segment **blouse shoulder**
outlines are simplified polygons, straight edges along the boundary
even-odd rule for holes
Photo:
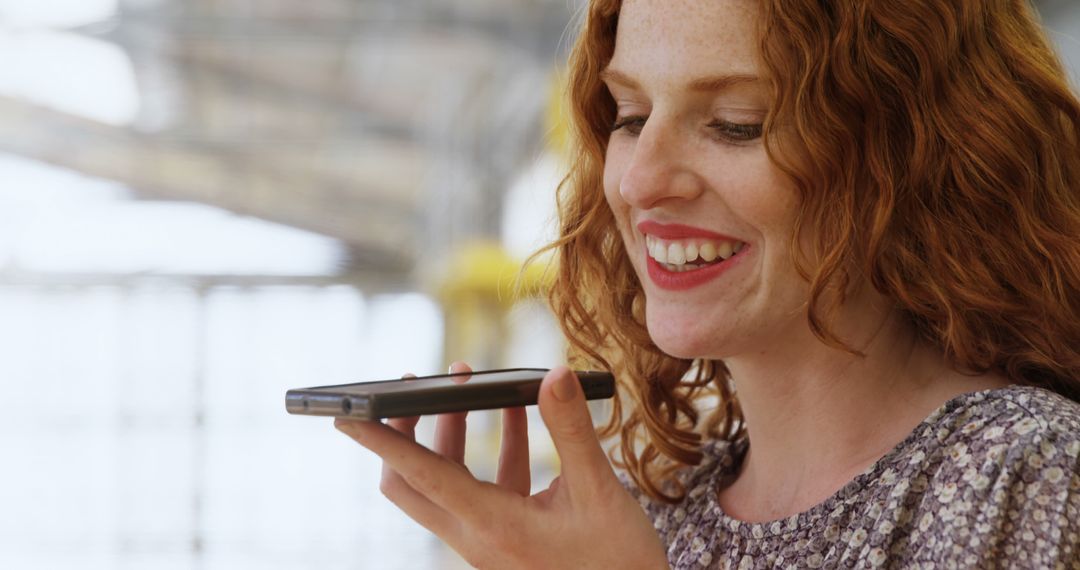
[[[1041,481],[1050,469],[1057,468],[1076,474],[1080,464],[1080,404],[1050,391],[1032,387],[1015,386],[1005,389],[969,394],[955,400],[940,410],[941,418],[932,424],[934,431],[932,435],[953,460],[960,455],[970,455],[972,459],[996,465],[1006,470],[1019,472]],[[945,461],[946,467],[959,468],[965,466],[967,462]]]
[[[978,564],[1001,560],[1014,560],[1025,566],[1053,567],[1063,561],[1080,560],[1080,404],[1050,391],[1032,387],[1013,386],[1008,388],[965,395],[949,402],[923,424],[917,458],[924,494],[916,511],[912,538],[922,536],[915,559],[922,561],[945,559],[962,543],[967,561]]]

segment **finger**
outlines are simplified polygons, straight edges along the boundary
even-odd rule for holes
[[[409,504],[414,504],[418,509],[422,503],[430,503],[409,486],[399,474],[383,460],[381,473],[380,490],[393,502],[399,505],[399,498],[407,498]],[[395,418],[388,420],[388,424],[394,429],[412,441],[415,441],[415,428],[419,420],[419,416]],[[400,497],[404,495],[410,495],[410,497]]]
[[[380,456],[389,467],[399,474],[410,487],[432,503],[447,511],[450,516],[471,525],[483,523],[485,518],[480,507],[485,502],[481,499],[497,500],[498,496],[491,492],[498,487],[483,484],[477,480],[461,465],[417,444],[390,427],[376,422],[343,422],[340,429],[362,445]],[[444,527],[445,532],[450,532],[453,528]]]
[[[434,451],[460,464],[464,464],[466,425],[467,412],[440,414],[437,418],[434,445]],[[455,362],[450,365],[450,373],[471,372],[471,368],[463,362]],[[453,378],[453,382],[460,383],[466,382],[471,376],[459,376]]]
[[[387,462],[383,461],[380,485],[380,490],[383,495],[411,518],[430,531],[441,536],[445,536],[457,530],[456,521],[443,509],[412,488]],[[415,428],[418,418],[396,418],[389,420],[392,428],[410,441],[414,440]],[[350,437],[359,424],[372,422],[338,419],[335,423],[335,427]]]
[[[387,423],[398,431],[409,436],[415,442],[415,428],[419,420],[419,416],[410,416],[408,417],[390,418]],[[414,373],[406,373],[400,378],[405,379],[417,378]]]
[[[389,418],[387,423],[397,431],[408,436],[415,441],[415,430],[420,418],[419,416],[411,416],[407,417]]]
[[[518,493],[523,496],[529,496],[531,489],[531,481],[526,408],[519,407],[503,409],[501,444],[497,474],[496,483]]]
[[[600,444],[579,382],[575,374],[564,365],[551,370],[545,377],[541,385],[539,397],[540,411],[560,458],[565,487],[582,494],[592,494],[615,479],[614,473]]]

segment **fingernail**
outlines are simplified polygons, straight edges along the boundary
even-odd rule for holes
[[[572,373],[565,372],[560,374],[553,387],[553,392],[556,399],[562,402],[568,402],[573,400],[576,395],[578,388],[576,379]]]

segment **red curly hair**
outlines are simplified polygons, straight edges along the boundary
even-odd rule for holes
[[[798,244],[804,227],[815,225],[813,268],[794,246],[792,262],[812,285],[807,324],[824,343],[856,353],[829,330],[829,316],[844,296],[825,304],[826,290],[848,291],[868,283],[891,301],[923,338],[941,351],[956,369],[974,374],[996,372],[1017,383],[1044,387],[1080,402],[1080,106],[1034,12],[1025,0],[929,0],[838,2],[823,0],[760,0],[760,55],[772,85],[772,105],[765,123],[764,145],[775,163],[793,180],[802,198],[792,241]],[[593,0],[570,59],[569,94],[574,163],[559,189],[560,238],[548,247],[558,253],[558,274],[549,298],[570,343],[572,363],[615,370],[621,386],[612,417],[600,433],[621,436],[617,459],[647,494],[674,502],[686,494],[669,476],[677,469],[700,462],[702,438],[737,438],[743,433],[743,418],[722,361],[677,359],[662,353],[650,339],[644,323],[644,296],[602,192],[604,157],[616,107],[599,76],[614,52],[620,0]],[[786,162],[776,146],[780,124],[793,132],[800,150],[798,162]],[[712,413],[702,416],[698,403],[709,397]]]

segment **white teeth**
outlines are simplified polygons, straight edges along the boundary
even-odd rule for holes
[[[679,265],[686,263],[686,254],[682,245],[678,243],[672,243],[668,246],[667,255],[667,262],[672,264]]]
[[[693,243],[688,243],[684,249],[685,253],[686,262],[692,262],[697,259],[699,253],[697,245]]]
[[[661,242],[656,242],[653,247],[652,256],[657,262],[663,263],[667,263],[668,256],[667,255],[667,249]]]
[[[703,261],[708,262],[713,262],[717,257],[717,250],[715,245],[711,242],[706,242],[701,245],[700,250],[700,255]]]
[[[699,265],[690,264],[700,259],[702,263],[710,263],[717,260],[726,260],[743,249],[745,244],[740,242],[695,240],[691,241],[665,241],[649,235],[644,237],[648,255],[671,271],[683,271],[699,269]]]

